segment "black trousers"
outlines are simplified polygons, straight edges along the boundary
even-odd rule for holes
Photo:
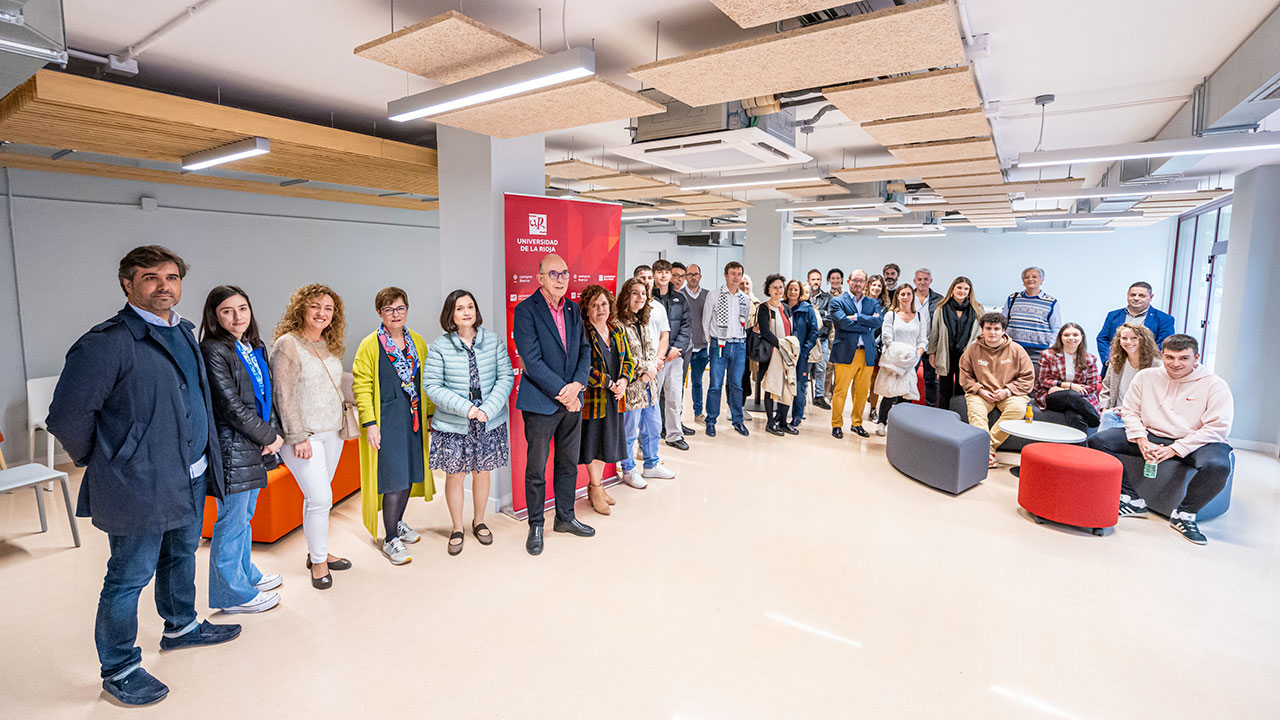
[[[1179,462],[1196,470],[1178,510],[1186,512],[1197,513],[1224,489],[1231,472],[1231,446],[1225,443],[1211,443],[1201,447],[1184,457],[1175,456],[1164,462]],[[1088,446],[1116,456],[1123,455],[1141,457],[1138,444],[1127,440],[1125,428],[1113,428],[1096,434],[1088,440]],[[1122,482],[1122,492],[1130,497],[1140,497],[1132,487],[1126,468]],[[1165,446],[1173,444],[1175,440],[1148,433],[1148,441]]]
[[[1062,390],[1049,393],[1046,397],[1046,405],[1047,409],[1064,413],[1067,417],[1067,424],[1085,433],[1088,428],[1097,428],[1100,423],[1100,415],[1097,409],[1086,399],[1074,390]]]
[[[906,402],[911,402],[900,396],[898,397],[882,397],[879,406],[878,417],[881,424],[887,425],[888,416],[893,406]]]
[[[528,521],[531,526],[543,526],[546,492],[546,467],[553,440],[555,451],[553,474],[553,485],[555,496],[556,520],[568,522],[573,519],[581,435],[581,413],[568,411],[561,405],[554,414],[548,415],[522,411],[522,415],[527,446],[525,476],[526,501],[528,510]]]
[[[938,394],[936,407],[945,409],[949,409],[951,399],[956,396],[965,394],[958,378],[958,366],[952,365],[953,369],[948,374],[938,376]]]
[[[939,378],[934,367],[930,364],[928,354],[921,355],[921,363],[923,367],[923,377],[925,385],[925,404],[932,407],[937,407],[939,400]]]

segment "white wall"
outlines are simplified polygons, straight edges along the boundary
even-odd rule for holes
[[[651,233],[635,226],[624,224],[622,247],[619,256],[619,284],[631,275],[633,269],[640,264],[651,264],[660,257],[688,265],[697,263],[702,270],[704,287],[712,287],[720,282],[723,266],[730,261],[742,261],[743,247],[694,247],[677,245],[674,232]]]
[[[12,192],[11,216],[0,223],[0,396],[0,425],[8,441],[3,445],[9,460],[25,459],[25,378],[59,374],[68,347],[88,328],[116,313],[126,302],[115,278],[119,260],[133,246],[155,243],[170,247],[191,265],[178,311],[198,324],[207,291],[217,284],[239,284],[252,298],[262,334],[269,337],[293,289],[309,282],[325,282],[343,297],[348,309],[347,366],[359,340],[377,325],[372,298],[379,288],[398,284],[416,301],[409,325],[429,339],[438,335],[439,247],[435,213],[11,169],[5,192]],[[140,196],[156,197],[161,209],[149,212],[139,209]],[[21,316],[21,333],[15,326]]]
[[[1002,305],[1009,294],[1021,289],[1020,271],[1033,264],[1046,269],[1045,291],[1060,300],[1063,320],[1080,323],[1090,339],[1090,349],[1107,312],[1125,305],[1128,285],[1139,280],[1151,283],[1160,301],[1169,282],[1168,249],[1172,241],[1173,221],[1166,221],[1146,227],[1121,229],[1107,235],[1028,235],[1024,232],[986,233],[954,233],[942,238],[906,238],[884,241],[871,234],[839,236],[821,245],[811,242],[796,243],[794,273],[798,278],[815,266],[824,273],[836,266],[848,273],[857,267],[876,275],[887,262],[895,262],[902,267],[902,279],[909,281],[917,267],[931,268],[934,288],[943,294],[957,274],[971,278],[977,300],[987,307]]]

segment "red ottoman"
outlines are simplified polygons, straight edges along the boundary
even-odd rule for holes
[[[1045,519],[1067,525],[1092,528],[1094,535],[1102,535],[1102,528],[1113,527],[1117,524],[1123,468],[1119,460],[1103,452],[1075,445],[1047,443],[1033,443],[1022,450],[1018,503],[1039,522]]]

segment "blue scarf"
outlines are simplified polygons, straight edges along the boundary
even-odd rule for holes
[[[253,385],[256,409],[260,417],[266,422],[270,422],[270,414],[271,382],[269,373],[264,373],[262,368],[267,364],[261,348],[251,348],[245,343],[238,341],[235,344],[240,360],[250,375]]]

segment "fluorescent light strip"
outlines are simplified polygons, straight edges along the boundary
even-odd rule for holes
[[[874,208],[886,203],[881,198],[851,198],[813,202],[795,203],[775,208],[779,212],[785,212],[799,210],[829,210]]]
[[[811,240],[816,239],[816,235],[793,235],[792,240]]]
[[[1129,211],[1101,213],[1062,213],[1033,215],[1025,217],[1024,220],[1029,223],[1055,222],[1064,221],[1069,222],[1091,220],[1110,220],[1130,218],[1139,218],[1143,217],[1142,213]]]
[[[919,238],[929,238],[944,237],[948,234],[944,231],[937,232],[917,234],[880,235],[877,239]]]
[[[1154,141],[1064,150],[1020,153],[1017,167],[1039,167],[1100,162],[1111,162],[1132,159],[1203,155],[1280,148],[1280,131],[1227,135],[1216,135],[1194,138]]]
[[[1072,234],[1107,234],[1114,233],[1114,229],[1102,228],[1068,228],[1054,229],[1050,228],[1048,229],[1031,229],[1026,232],[1030,235]]]
[[[590,49],[574,48],[514,66],[396,100],[388,103],[388,114],[391,120],[401,122],[430,116],[461,108],[475,105],[566,82],[595,74],[595,55]]]
[[[1116,186],[1098,187],[1073,190],[1058,190],[1050,189],[1025,191],[1024,199],[1029,201],[1038,200],[1055,200],[1089,198],[1115,198],[1144,197],[1152,195],[1197,192],[1200,184],[1195,180],[1186,180],[1155,185],[1141,186]]]
[[[645,215],[635,215],[629,216],[624,214],[622,217],[622,221],[647,220],[680,217],[684,216],[687,213],[681,212],[674,212],[670,213]]]
[[[182,159],[182,169],[190,171],[194,171],[267,153],[270,151],[270,142],[266,138],[255,137],[186,156]]]
[[[681,188],[688,190],[701,190],[740,187],[789,185],[807,182],[818,182],[824,180],[823,173],[815,168],[807,171],[779,173],[764,173],[688,179],[679,181]]]
[[[12,41],[0,38],[0,50],[7,50],[16,54],[43,60],[47,62],[57,62],[65,67],[67,63],[67,52]],[[19,9],[17,17],[21,18],[21,13]]]

